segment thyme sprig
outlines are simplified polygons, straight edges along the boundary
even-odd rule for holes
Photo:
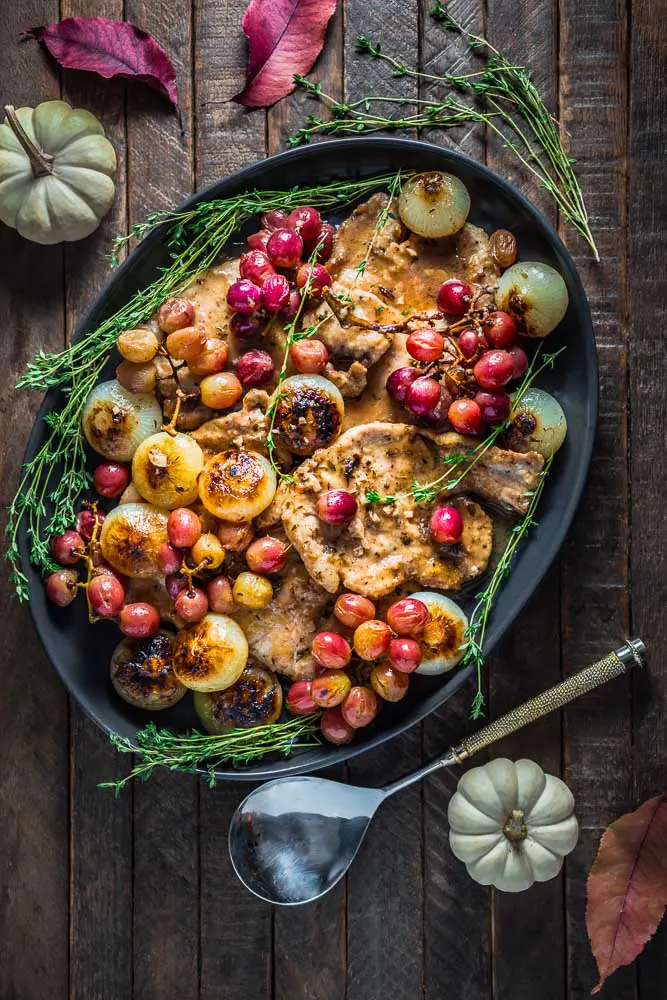
[[[297,83],[330,108],[330,120],[309,115],[306,123],[289,141],[294,147],[308,142],[315,135],[374,133],[378,131],[433,128],[453,128],[469,122],[483,124],[498,136],[505,147],[509,149],[552,197],[564,219],[587,241],[597,261],[600,257],[591,230],[582,191],[574,167],[575,161],[569,153],[565,131],[549,110],[526,68],[511,61],[484,37],[470,33],[441,1],[437,0],[430,13],[448,29],[460,35],[472,51],[485,60],[485,68],[477,73],[441,75],[421,72],[382,50],[381,46],[362,35],[357,38],[357,51],[385,62],[395,77],[409,76],[443,85],[471,95],[482,107],[466,104],[450,95],[440,100],[373,95],[351,102],[340,102],[323,92],[321,86],[301,77],[295,78]],[[412,110],[395,118],[387,114],[385,104]]]
[[[170,250],[170,263],[161,269],[158,279],[136,293],[124,306],[61,353],[38,353],[17,386],[38,391],[59,387],[63,398],[60,407],[49,412],[44,419],[49,431],[37,454],[24,467],[17,492],[8,509],[6,557],[10,565],[10,577],[20,601],[28,598],[28,580],[20,567],[19,536],[25,529],[31,562],[46,573],[56,568],[50,557],[49,538],[70,528],[75,519],[75,502],[92,483],[86,468],[85,443],[81,428],[81,414],[87,397],[100,376],[120,332],[143,324],[169,296],[179,294],[220,257],[226,245],[244,224],[261,213],[276,208],[290,209],[304,203],[320,208],[344,207],[394,182],[395,172],[355,181],[335,181],[317,186],[243,193],[233,197],[202,202],[183,212],[154,212],[116,242],[112,256],[116,258],[129,239],[143,236],[164,225],[164,239]]]
[[[476,664],[477,690],[471,706],[471,719],[478,719],[483,716],[485,701],[482,689],[482,671],[484,664],[483,645],[490,614],[498,591],[503,580],[507,577],[517,549],[530,528],[539,524],[534,518],[544,487],[546,478],[552,465],[553,456],[549,456],[539,476],[539,480],[535,490],[530,493],[530,501],[524,517],[512,528],[509,538],[501,556],[484,590],[476,595],[476,601],[464,634],[465,642],[462,648],[466,651],[460,665]]]
[[[195,731],[178,734],[164,728],[159,728],[151,721],[131,739],[112,732],[109,741],[118,752],[135,754],[137,759],[129,773],[119,780],[100,783],[99,788],[112,788],[117,796],[132,779],[144,781],[149,779],[155,767],[162,766],[174,771],[191,772],[205,768],[210,788],[216,784],[215,770],[227,762],[235,767],[246,765],[259,761],[269,754],[289,755],[295,750],[320,745],[316,735],[319,730],[319,715],[312,714],[249,729],[234,729],[229,732],[214,736]]]
[[[378,235],[385,226],[390,216],[392,203],[401,190],[402,184],[402,174],[400,168],[388,186],[389,196],[386,206],[378,213],[376,219],[372,234],[368,244],[364,258],[360,261],[356,268],[355,281],[355,285],[358,280],[365,272],[370,258],[373,252]]]

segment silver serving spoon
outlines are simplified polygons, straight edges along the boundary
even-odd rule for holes
[[[478,751],[641,663],[645,648],[641,639],[631,639],[602,659],[494,721],[449,750],[445,755],[382,789],[356,787],[316,777],[296,776],[271,781],[253,790],[234,812],[229,829],[229,852],[234,869],[245,886],[258,897],[275,904],[296,905],[313,901],[329,891],[344,875],[356,855],[373,815],[385,799],[437,769],[460,763]]]

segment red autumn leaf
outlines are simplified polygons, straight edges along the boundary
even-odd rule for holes
[[[259,107],[271,105],[292,91],[295,87],[294,74],[306,75],[311,69],[323,47],[327,24],[336,9],[337,0],[251,0],[243,18],[242,27],[249,41],[249,53],[245,88],[231,99],[246,106]]]
[[[592,992],[597,993],[607,978],[620,967],[631,963],[643,949],[656,930],[667,906],[667,791],[613,822],[602,836],[599,849],[587,881],[587,930],[601,979]]]
[[[65,68],[94,72],[105,78],[122,77],[139,79],[167,96],[174,105],[178,107],[178,97],[173,63],[162,47],[146,32],[132,24],[100,17],[88,18],[73,17],[53,24],[28,29],[22,34],[42,42],[54,58]]]

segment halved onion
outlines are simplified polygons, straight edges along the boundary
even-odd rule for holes
[[[499,280],[496,300],[498,308],[512,315],[521,333],[529,337],[542,338],[551,332],[562,320],[567,310],[569,298],[565,282],[560,274],[552,267],[542,262],[517,262],[505,271]]]
[[[238,522],[250,520],[267,508],[274,498],[277,486],[277,479],[275,471],[268,460],[259,453],[237,449],[231,449],[216,455],[205,464],[198,483],[199,495],[204,506],[210,513],[223,520]]]
[[[428,238],[438,238],[451,236],[462,228],[469,214],[471,201],[468,190],[460,179],[453,175],[431,170],[412,177],[403,185],[398,205],[398,210],[401,220],[407,228],[418,235]]]
[[[161,507],[173,509],[191,504],[198,498],[197,480],[204,464],[204,455],[196,441],[187,434],[178,433],[172,436],[165,431],[146,438],[138,447],[132,461],[132,479],[139,493],[147,500]]]
[[[460,607],[453,601],[438,592],[415,592],[411,597],[424,603],[428,609],[430,618],[419,638],[422,654],[422,660],[416,672],[426,675],[438,675],[454,668],[463,657],[463,652],[460,648],[465,641],[464,634],[468,624],[468,619]]]
[[[316,449],[327,446],[333,442],[340,432],[344,416],[344,401],[338,387],[331,381],[319,375],[301,375],[292,376],[284,380],[279,390],[274,423],[274,432],[284,446],[292,453],[304,456],[311,455]]]
[[[150,711],[162,710],[173,706],[183,698],[187,691],[177,678],[173,670],[172,657],[174,635],[161,629],[152,637],[141,640],[124,638],[115,649],[110,662],[110,670],[112,685],[120,697],[133,706]]]
[[[523,395],[517,407],[512,409],[510,416],[511,425],[506,435],[506,443],[511,450],[523,452],[536,451],[547,458],[554,454],[564,442],[567,432],[567,421],[562,408],[557,400],[544,390],[531,387]]]
[[[103,557],[113,568],[128,577],[148,577],[156,575],[162,575],[158,563],[158,553],[162,545],[168,541],[167,530],[167,513],[151,504],[129,502],[117,506],[106,515],[100,534],[100,545]]]
[[[191,689],[203,692],[212,692],[225,689],[236,683],[246,666],[248,655],[248,645],[244,632],[234,620],[225,615],[208,613],[197,623],[183,629],[177,634],[174,645],[173,664],[176,675],[182,684]]]
[[[272,723],[280,716],[283,702],[282,688],[275,674],[259,666],[247,665],[235,684],[223,691],[208,693],[196,691],[194,695],[194,706],[200,721],[205,730],[213,736],[235,728],[249,728]]]
[[[162,412],[157,400],[152,393],[136,394],[130,393],[114,379],[96,385],[87,398],[82,415],[82,425],[85,436],[90,446],[104,457],[117,461],[130,461],[138,445],[146,438],[158,431],[162,422]]]

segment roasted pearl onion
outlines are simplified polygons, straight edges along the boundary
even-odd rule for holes
[[[209,734],[216,735],[234,728],[251,728],[256,726],[269,724],[277,720],[281,713],[283,701],[282,689],[276,675],[261,667],[248,664],[235,684],[223,691],[208,693],[196,691],[194,695],[194,706],[202,726]]]
[[[518,262],[505,271],[499,280],[496,298],[498,308],[509,313],[514,319],[520,332],[528,337],[541,338],[550,333],[562,320],[568,308],[568,291],[562,276],[553,268],[541,262]]]
[[[274,424],[274,432],[286,449],[295,454],[302,456],[310,455],[317,449],[330,445],[340,433],[344,415],[344,401],[339,389],[330,380],[318,375],[295,375],[284,380],[278,392]]]
[[[208,613],[199,622],[181,630],[175,638],[173,665],[178,679],[188,688],[203,692],[212,692],[225,689],[236,683],[246,665],[248,656],[248,644],[244,633],[239,625],[226,615]]]
[[[168,541],[166,512],[148,503],[138,503],[131,502],[120,504],[106,515],[100,534],[100,545],[103,557],[113,568],[128,577],[146,577],[162,575],[159,567],[158,556],[161,546]]]
[[[415,672],[427,675],[437,675],[452,669],[459,663],[463,656],[462,646],[465,641],[464,633],[469,621],[457,604],[439,592],[416,592],[409,596],[426,604],[430,617],[419,637],[423,657]]]
[[[257,452],[231,449],[214,456],[207,462],[199,478],[199,495],[204,506],[210,513],[223,520],[235,522],[249,521],[267,508],[274,498],[277,486],[276,474],[269,461]]]
[[[555,398],[543,390],[531,387],[523,395],[518,405],[512,408],[510,416],[511,424],[506,436],[508,446],[514,451],[537,451],[546,458],[554,454],[564,442],[567,432],[567,421],[561,406]]]
[[[139,493],[148,501],[164,508],[171,509],[186,506],[194,502],[198,496],[197,480],[204,464],[203,452],[195,440],[187,434],[178,433],[173,436],[166,432],[161,432],[146,439],[138,447],[132,460],[132,479]]]
[[[107,458],[117,461],[130,461],[140,443],[159,429],[162,422],[162,413],[156,398],[151,394],[137,394],[129,392],[115,380],[97,384],[88,395],[82,414],[82,427],[89,445],[97,452]]]
[[[437,171],[431,171],[409,178],[403,186],[398,203],[398,210],[401,220],[408,229],[420,236],[427,238],[439,238],[451,236],[464,226],[470,210],[470,198],[467,188],[457,177]]]
[[[112,685],[119,696],[131,705],[146,710],[156,711],[171,707],[181,700],[187,691],[174,674],[172,663],[173,635],[161,629],[151,638],[140,640],[124,638],[115,649],[111,659],[110,670]]]

